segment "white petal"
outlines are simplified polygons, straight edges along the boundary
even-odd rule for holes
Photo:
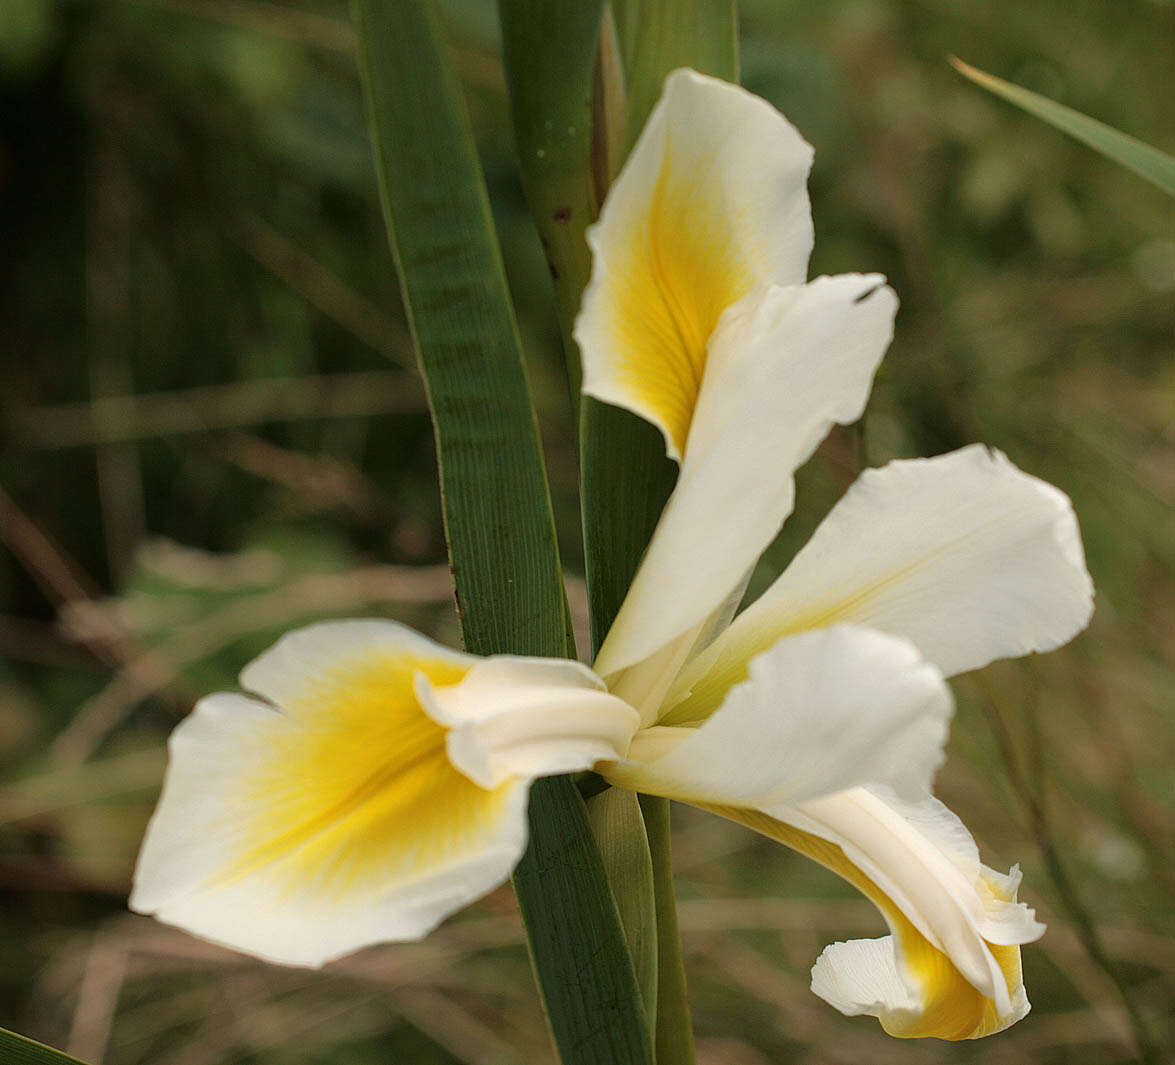
[[[597,659],[596,668],[614,686],[614,675],[651,655],[719,610],[791,513],[794,500],[794,471],[807,460],[834,423],[854,422],[863,412],[874,374],[892,335],[897,299],[879,275],[845,275],[791,288],[775,288],[749,298],[728,314],[713,339],[679,480],[660,520],[638,573]]]
[[[338,740],[329,765],[311,764],[316,741],[290,717],[255,700],[222,693],[205,699],[173,735],[164,790],[140,853],[130,907],[209,940],[282,964],[316,966],[372,943],[420,938],[451,913],[505,881],[525,847],[527,781],[517,781],[487,793],[447,764],[441,729],[416,772],[403,774],[399,786],[361,794],[377,759]],[[357,735],[354,746],[369,744],[371,735]]]
[[[572,663],[520,659],[483,661],[449,651],[392,622],[328,622],[289,635],[244,671],[243,679],[274,702],[225,693],[204,699],[171,736],[171,758],[162,795],[140,854],[130,906],[213,941],[281,963],[315,966],[374,942],[419,938],[452,912],[505,881],[526,846],[526,798],[532,776],[584,763],[585,729],[628,743],[616,720],[623,716],[630,733],[637,715],[626,707],[621,716],[590,670]],[[494,743],[511,751],[518,774],[484,788],[451,763],[449,738],[467,728],[487,728]],[[452,699],[447,706],[456,728],[434,718],[418,699],[417,688],[432,694],[456,691],[476,671],[476,701]],[[588,701],[585,725],[568,725],[566,700],[580,692]],[[556,705],[555,729],[536,712],[535,695]],[[533,743],[520,733],[520,722],[539,729]],[[506,737],[494,732],[494,720],[506,722]]]
[[[1092,610],[1092,585],[1085,565],[1077,524],[1068,498],[1057,489],[1016,469],[1002,454],[975,445],[934,459],[895,461],[882,468],[864,472],[780,578],[717,639],[685,669],[667,698],[668,720],[702,717],[743,674],[750,657],[786,634],[843,622],[868,626],[908,638],[947,676],[981,667],[994,659],[1050,650],[1068,641],[1087,624]]]
[[[653,653],[635,664],[608,674],[608,689],[639,710],[642,728],[656,723],[666,696],[683,668],[699,645],[704,646],[703,635],[712,630],[721,619],[719,611],[669,640]],[[663,602],[657,615],[649,617],[649,624],[662,632],[672,623],[672,610]],[[613,639],[610,634],[601,650],[605,664],[611,659],[615,650],[623,650],[623,635],[618,635]],[[629,609],[625,623],[625,630],[617,630],[614,623],[611,632],[635,632],[630,621],[637,615]]]
[[[638,734],[626,762],[599,767],[609,780],[626,788],[696,802],[771,808],[776,804],[793,804],[869,782],[881,782],[917,795],[925,790],[941,760],[952,704],[950,692],[938,671],[921,659],[914,647],[906,641],[869,630],[841,626],[785,639],[751,662],[749,679],[731,690],[721,707],[697,728],[654,728]]]
[[[242,688],[258,695],[289,713],[295,713],[305,701],[311,714],[319,711],[318,697],[324,685],[369,666],[377,668],[388,658],[423,656],[426,660],[451,662],[458,670],[452,675],[459,677],[478,660],[475,656],[453,651],[396,622],[383,619],[344,619],[313,624],[288,633],[246,666],[239,677]]]
[[[736,86],[684,69],[668,76],[663,94],[604,204],[599,223],[587,232],[593,252],[593,270],[574,333],[583,357],[584,393],[634,411],[663,430],[671,457],[682,457],[705,361],[707,343],[723,312],[754,289],[769,283],[802,284],[812,243],[812,225],[805,185],[813,153],[794,128],[769,104]]]
[[[932,945],[949,956],[964,978],[997,1003],[1002,1016],[1010,1010],[1006,989],[988,944],[1012,945],[1036,940],[1044,930],[1027,907],[1010,901],[1019,877],[1001,881],[981,865],[973,839],[956,816],[940,802],[927,794],[917,801],[905,801],[881,788],[859,788],[797,805],[798,812],[775,810],[771,812],[836,844],[856,867],[864,872]],[[996,894],[1010,889],[1008,899]]]
[[[813,966],[811,987],[814,993],[848,1016],[866,1015],[880,1017],[884,1012],[914,1014],[920,1010],[918,999],[907,988],[897,967],[895,939],[891,936],[881,938],[834,943],[825,948]]]
[[[451,764],[484,788],[494,788],[515,777],[536,777],[590,769],[597,761],[624,758],[639,721],[638,713],[622,700],[604,690],[603,682],[587,667],[571,661],[501,656],[477,662],[457,684],[437,687],[421,674],[415,687],[425,711],[437,722],[449,726],[447,749]]]
[[[892,935],[876,939],[839,942],[827,946],[813,966],[811,987],[814,993],[848,1016],[868,1015],[878,1018],[889,1035],[908,1038],[930,1035],[948,1039],[979,1038],[1002,1031],[1027,1016],[1030,1007],[1019,970],[1018,952],[1006,947],[998,949],[1009,971],[1009,984],[1014,987],[1009,1012],[1001,1017],[991,1004],[977,1003],[968,985],[962,986],[942,963],[933,967],[940,977],[934,1006],[928,1008],[926,996],[909,991],[898,968],[898,943]],[[955,985],[945,994],[943,984]],[[928,1021],[931,1011],[936,1015]]]
[[[891,938],[831,946],[813,968],[813,990],[845,1012],[877,1015],[888,1032],[903,1037],[975,1038],[1011,1025],[1028,1011],[1020,967],[1019,944],[1035,940],[1044,931],[1029,909],[1015,901],[1018,871],[1004,877],[981,865],[973,840],[955,816],[930,796],[904,802],[885,789],[857,789],[792,806],[752,810],[713,806],[708,807],[797,849],[845,878],[879,907],[891,930]]]

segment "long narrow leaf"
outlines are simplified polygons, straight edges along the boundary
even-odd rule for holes
[[[62,1052],[4,1029],[0,1029],[0,1064],[5,1065],[84,1065],[79,1060]]]
[[[374,149],[383,202],[409,320],[425,380],[437,440],[446,527],[466,646],[474,653],[564,654],[567,647],[563,593],[546,480],[506,282],[460,89],[448,65],[429,0],[400,0],[394,5],[358,0],[356,9]]]
[[[656,910],[653,865],[646,829],[636,794],[624,789],[609,787],[587,800],[588,814],[614,895],[633,961],[633,965],[650,1025],[655,1028],[658,976]]]
[[[431,407],[438,449],[447,534],[466,647],[478,653],[503,652],[555,656],[572,650],[545,474],[516,329],[468,119],[430,0],[354,0],[360,50],[381,199]],[[640,999],[618,917],[579,793],[567,777],[538,781],[530,797],[530,846],[514,877],[534,963],[554,1036],[566,1065],[641,1065],[652,1060]]]
[[[1084,143],[1107,158],[1128,169],[1175,197],[1175,158],[1129,135],[1057,102],[979,70],[951,56],[950,61],[956,70],[976,84]]]
[[[503,60],[509,88],[513,124],[524,188],[553,277],[573,396],[578,401],[578,359],[570,329],[590,270],[590,258],[583,231],[593,221],[595,204],[592,183],[593,75],[604,0],[568,4],[563,0],[499,0],[503,45]]]

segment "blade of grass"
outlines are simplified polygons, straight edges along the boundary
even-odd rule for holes
[[[84,1065],[79,1060],[62,1052],[4,1029],[0,1029],[0,1061],[7,1065]]]
[[[543,462],[522,363],[520,346],[464,102],[444,49],[436,11],[429,0],[403,0],[392,6],[376,0],[354,0],[360,55],[382,203],[434,420],[449,548],[466,647],[477,653],[507,652],[551,656],[573,651]],[[515,884],[552,1032],[565,1065],[639,1065],[653,1060],[640,997],[618,916],[589,827],[582,798],[567,777],[538,781],[530,798],[530,847],[515,873]]]
[[[680,939],[671,853],[670,808],[669,801],[655,796],[641,795],[639,801],[649,841],[653,868],[654,902],[657,926],[658,962],[658,1021],[655,1034],[656,1061],[665,1065],[691,1065],[695,1056],[688,992]],[[660,1019],[661,1008],[672,1012],[664,1024]]]
[[[976,84],[1073,137],[1171,195],[1175,197],[1175,158],[1129,135],[1057,102],[977,69],[952,56],[948,60],[958,72]]]

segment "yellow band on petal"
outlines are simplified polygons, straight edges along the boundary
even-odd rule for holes
[[[934,1037],[952,1041],[980,1038],[1006,1028],[1006,1021],[1000,1017],[995,1002],[976,990],[942,952],[937,950],[900,915],[891,914],[896,937],[901,945],[904,966],[921,984],[925,995],[922,1013],[899,1022],[884,1014],[878,1019],[888,1034],[901,1038]],[[1020,947],[989,944],[988,948],[1001,968],[1011,994],[1022,984]]]
[[[435,684],[455,684],[467,670],[449,661],[426,661],[414,655],[367,656],[362,662],[317,678],[301,704],[286,705],[290,726],[269,737],[266,751],[259,751],[254,773],[240,784],[241,807],[251,811],[238,859],[223,873],[228,883],[273,864],[294,891],[311,887],[324,896],[343,895],[359,881],[382,875],[392,883],[461,850],[461,837],[474,838],[498,817],[507,788],[490,791],[480,788],[451,765],[445,750],[447,730],[428,717],[414,696],[413,677],[422,672]]]
[[[667,133],[666,158],[645,218],[627,233],[623,244],[610,250],[615,259],[609,272],[601,277],[602,297],[611,312],[610,347],[625,356],[615,364],[615,388],[629,398],[629,405],[662,428],[674,458],[683,457],[705,363],[706,346],[723,312],[749,292],[754,282],[748,264],[713,217],[703,217],[670,179],[671,133]]]
[[[602,680],[579,664],[560,659],[477,658],[446,649],[392,621],[364,619],[321,623],[288,634],[243,670],[242,685],[254,695],[219,693],[202,699],[169,740],[170,761],[163,791],[139,855],[130,907],[215,942],[284,964],[317,966],[373,943],[418,939],[451,913],[506,881],[526,846],[528,791],[537,776],[588,769],[599,757],[623,757],[637,723],[637,712],[605,692]],[[454,756],[455,747],[491,771],[481,778]]]
[[[758,811],[742,808],[705,805],[706,809],[744,825],[782,843],[828,868],[860,891],[883,913],[897,941],[902,970],[920,986],[919,1009],[880,1014],[879,1019],[889,1035],[905,1038],[932,1037],[953,1041],[981,1037],[1006,1027],[1009,1019],[1001,1017],[994,1000],[984,995],[965,979],[947,955],[930,943],[878,885],[849,860],[839,846]],[[1015,1001],[1018,989],[1022,990],[1019,946],[986,945],[1001,969],[1011,998]]]
[[[770,284],[799,285],[804,279],[813,233],[805,186],[812,149],[773,107],[736,86],[683,69],[668,76],[664,92],[606,200],[598,223],[587,232],[594,265],[574,332],[583,357],[584,393],[630,410],[660,427],[669,456],[682,460],[705,366],[708,343],[723,313],[754,290]]]
[[[669,691],[661,723],[678,725],[703,720],[719,705],[726,691],[745,677],[749,660],[788,635],[841,623],[857,624],[906,637],[947,676],[981,667],[994,659],[1051,649],[1067,641],[1088,623],[1092,608],[1092,588],[1071,503],[1060,491],[1018,470],[1005,457],[977,445],[931,459],[902,460],[864,471],[784,572],[732,625],[688,664]]]

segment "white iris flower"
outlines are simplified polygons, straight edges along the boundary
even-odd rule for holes
[[[372,943],[420,938],[451,913],[505,881],[525,848],[528,785],[537,777],[593,768],[614,785],[707,807],[798,849],[847,878],[881,909],[892,936],[830,945],[813,968],[813,990],[844,1012],[874,1014],[893,1035],[974,1038],[1008,1026],[1027,1012],[1018,948],[1043,930],[1015,896],[1018,878],[985,868],[965,827],[929,793],[953,704],[944,676],[1064,643],[1088,623],[1092,594],[1073,511],[1063,494],[980,447],[865,472],[771,589],[730,622],[750,570],[793,508],[794,474],[833,425],[858,419],[891,334],[897,299],[876,274],[804,280],[813,234],[805,186],[812,150],[780,114],[742,89],[687,71],[674,73],[589,236],[596,260],[576,332],[583,356],[585,393],[631,410],[660,427],[681,476],[593,671],[570,661],[460,655],[389,621],[331,621],[290,634],[246,668],[240,680],[253,695],[210,695],[174,733],[164,790],[141,852],[131,906],[211,940],[281,963],[317,965]]]

